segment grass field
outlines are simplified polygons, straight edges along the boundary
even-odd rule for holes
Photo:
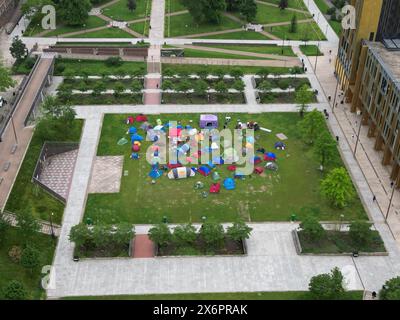
[[[122,21],[130,21],[146,17],[146,14],[150,13],[151,9],[151,0],[136,0],[136,9],[132,12],[128,9],[127,4],[128,0],[121,0],[114,4],[103,9],[103,14],[115,20]]]
[[[234,59],[255,60],[268,60],[268,58],[258,57],[249,56],[237,54],[233,54],[221,52],[213,51],[207,51],[188,48],[185,48],[184,51],[185,57],[192,57],[205,58],[226,59]]]
[[[74,35],[66,37],[67,38],[135,38],[135,36],[121,29],[113,27],[104,29],[101,30],[93,31],[82,34]]]
[[[56,241],[49,236],[41,234],[36,234],[29,243],[33,246],[40,252],[40,266],[32,274],[27,269],[23,268],[20,264],[12,262],[8,255],[8,253],[12,246],[22,246],[21,235],[18,229],[14,228],[9,228],[4,235],[4,241],[0,247],[0,301],[3,297],[2,289],[7,285],[9,281],[16,280],[22,282],[29,295],[28,299],[41,299],[45,298],[45,292],[40,286],[41,275],[40,270],[43,266],[52,264],[53,255],[56,245]]]
[[[293,33],[289,32],[290,27],[289,25],[281,26],[274,26],[271,32],[269,27],[265,30],[281,39],[290,40],[299,40],[303,41],[306,40],[310,41],[315,40],[326,40],[325,36],[315,22],[309,22],[307,23],[299,23],[297,26],[297,32]]]
[[[198,293],[176,294],[163,294],[141,295],[127,295],[105,296],[96,296],[78,297],[64,298],[64,300],[312,300],[312,298],[308,292],[302,291],[290,291],[288,292],[248,292],[226,293]],[[362,300],[363,296],[363,291],[351,291],[346,293],[344,299],[347,300]]]
[[[198,44],[201,46],[231,50],[241,51],[248,52],[266,54],[271,54],[287,56],[292,56],[292,57],[296,56],[290,46],[265,45],[244,45],[236,44],[232,45],[226,44],[212,44],[204,45]]]
[[[258,32],[250,31],[237,31],[235,32],[206,36],[193,37],[193,38],[210,39],[222,39],[241,40],[270,40],[270,38]]]
[[[273,113],[260,115],[238,114],[229,114],[232,118],[232,126],[239,118],[244,122],[250,120],[257,121],[261,126],[273,130],[273,135],[258,131],[255,149],[262,147],[273,152],[273,146],[277,139],[274,134],[282,132],[289,137],[287,151],[276,151],[278,159],[279,171],[275,173],[267,172],[264,176],[252,175],[241,181],[237,181],[237,189],[229,192],[222,188],[221,193],[203,198],[200,191],[193,189],[196,181],[203,181],[207,191],[212,182],[211,178],[198,175],[194,178],[172,181],[163,176],[153,185],[148,175],[150,168],[143,155],[139,161],[130,159],[130,145],[118,146],[117,141],[126,135],[127,127],[124,123],[126,115],[105,115],[103,129],[98,149],[98,156],[113,155],[125,155],[124,170],[128,170],[128,176],[122,176],[121,192],[116,194],[89,194],[84,217],[89,217],[98,222],[113,223],[119,221],[134,223],[159,223],[165,214],[172,223],[192,221],[200,222],[203,215],[213,220],[224,222],[232,221],[241,216],[248,221],[288,221],[291,214],[296,213],[300,219],[311,212],[317,212],[320,220],[337,220],[342,213],[348,221],[357,218],[365,219],[366,215],[359,199],[355,199],[349,206],[342,210],[332,208],[320,195],[320,181],[323,176],[318,169],[319,164],[312,151],[298,138],[297,125],[300,118],[296,113]],[[190,119],[198,124],[199,114],[168,115],[150,116],[149,121],[153,124],[158,117],[164,122],[171,120],[180,120],[183,125],[188,124]],[[216,169],[223,179],[232,175],[224,165]],[[343,165],[338,152],[333,167]],[[146,151],[150,142],[144,142],[142,148],[142,152]]]
[[[300,45],[300,49],[304,55],[311,56],[320,56],[324,54],[320,51],[320,50],[318,46],[314,45]]]

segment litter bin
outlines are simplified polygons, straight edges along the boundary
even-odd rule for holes
[[[290,218],[290,219],[292,222],[297,221],[297,217],[296,214],[292,214]]]
[[[358,251],[354,252],[353,252],[352,256],[354,257],[358,257],[359,255]]]

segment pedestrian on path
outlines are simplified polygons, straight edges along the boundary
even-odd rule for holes
[[[374,290],[372,293],[372,299],[376,299],[377,295],[377,294]]]
[[[377,201],[376,200],[376,196],[374,194],[373,196],[373,202]]]
[[[336,136],[336,141],[339,142],[339,136]]]

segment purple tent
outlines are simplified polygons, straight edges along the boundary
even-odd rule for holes
[[[218,128],[218,118],[216,115],[212,115],[209,114],[205,115],[201,115],[200,118],[200,128],[203,129],[214,129]]]

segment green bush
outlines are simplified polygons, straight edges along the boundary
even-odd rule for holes
[[[379,298],[382,300],[400,300],[400,277],[396,277],[386,281],[383,287],[379,293]]]
[[[225,233],[222,225],[218,223],[210,222],[205,222],[202,226],[200,230],[200,234],[203,240],[206,244],[209,249],[218,248],[222,246],[224,238],[225,238]]]
[[[313,298],[317,300],[334,300],[343,298],[345,290],[343,286],[343,282],[344,278],[340,270],[337,267],[332,270],[330,274],[322,274],[312,277],[309,284],[309,290]]]
[[[356,249],[358,250],[362,248],[363,247],[368,246],[373,240],[373,233],[371,229],[371,225],[368,222],[364,221],[356,221],[351,223],[349,231],[349,234],[353,241]]]
[[[105,60],[105,65],[108,67],[119,67],[123,65],[123,61],[122,61],[121,57],[109,57],[109,58]]]
[[[172,241],[173,239],[171,231],[167,224],[164,223],[160,223],[149,230],[149,238],[160,247],[164,247],[169,245]]]
[[[24,286],[21,282],[16,280],[11,280],[6,286],[3,290],[3,295],[5,299],[10,300],[23,300],[27,298],[28,294]]]
[[[308,217],[304,219],[302,223],[301,222],[300,227],[302,230],[301,232],[309,239],[315,241],[321,240],[322,238],[326,236],[326,232],[325,230],[316,218],[311,216],[308,216]]]
[[[196,229],[193,225],[189,224],[184,225],[175,227],[173,235],[174,241],[177,246],[184,246],[191,245],[195,242],[197,238],[197,234]]]

